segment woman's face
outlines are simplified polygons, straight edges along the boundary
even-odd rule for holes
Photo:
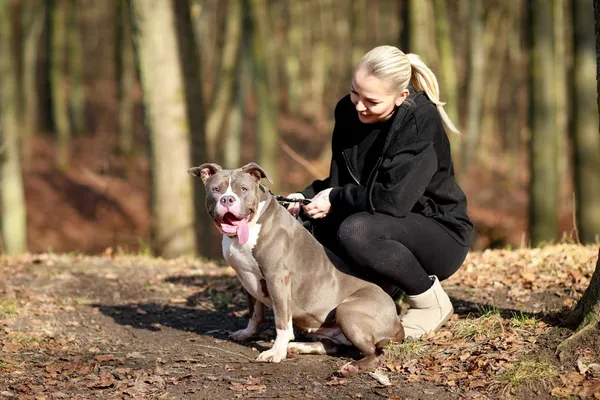
[[[388,84],[373,76],[367,75],[364,68],[357,69],[353,76],[351,90],[351,100],[355,106],[361,123],[374,123],[384,121],[390,118],[396,107],[400,105],[408,95],[408,90],[406,89],[400,94],[393,93],[390,89]]]

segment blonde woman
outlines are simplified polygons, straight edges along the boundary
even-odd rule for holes
[[[434,74],[416,54],[406,54],[391,45],[373,48],[360,59],[354,72],[349,94],[340,100],[335,109],[335,124],[332,140],[332,158],[329,177],[314,182],[301,192],[293,193],[288,197],[313,199],[309,205],[291,204],[288,209],[294,215],[298,215],[321,243],[348,261],[358,274],[381,285],[393,296],[399,289],[405,292],[409,309],[402,320],[407,337],[419,337],[426,332],[438,330],[453,313],[452,303],[439,283],[459,270],[468,252],[473,226],[467,214],[466,197],[456,182],[447,134],[458,133],[440,101],[438,82]]]

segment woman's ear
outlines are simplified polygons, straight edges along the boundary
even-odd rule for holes
[[[400,106],[408,96],[409,95],[409,91],[410,90],[406,89],[404,90],[403,90],[397,98],[396,97],[395,104],[396,106]]]

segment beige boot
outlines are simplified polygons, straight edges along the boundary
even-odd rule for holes
[[[439,330],[451,316],[453,312],[453,306],[448,296],[444,291],[437,277],[435,276],[430,276],[434,283],[431,288],[422,294],[404,297],[410,308],[402,318],[402,322],[406,337],[417,338],[421,337],[424,333]]]

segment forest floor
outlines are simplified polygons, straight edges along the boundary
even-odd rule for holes
[[[246,326],[245,297],[232,268],[196,259],[165,260],[138,255],[126,255],[110,249],[98,256],[39,254],[0,258],[0,399],[224,399],[247,398],[379,399],[592,398],[600,399],[600,334],[566,352],[555,355],[556,346],[573,332],[559,326],[562,319],[588,286],[596,261],[598,247],[563,244],[534,249],[498,250],[471,253],[457,275],[442,283],[452,297],[456,312],[446,326],[433,336],[388,346],[386,364],[373,374],[359,373],[342,379],[334,373],[353,356],[295,356],[276,365],[254,362],[258,352],[269,347],[274,337],[273,321],[270,315],[258,337],[246,343],[237,343],[227,338],[230,332]]]

